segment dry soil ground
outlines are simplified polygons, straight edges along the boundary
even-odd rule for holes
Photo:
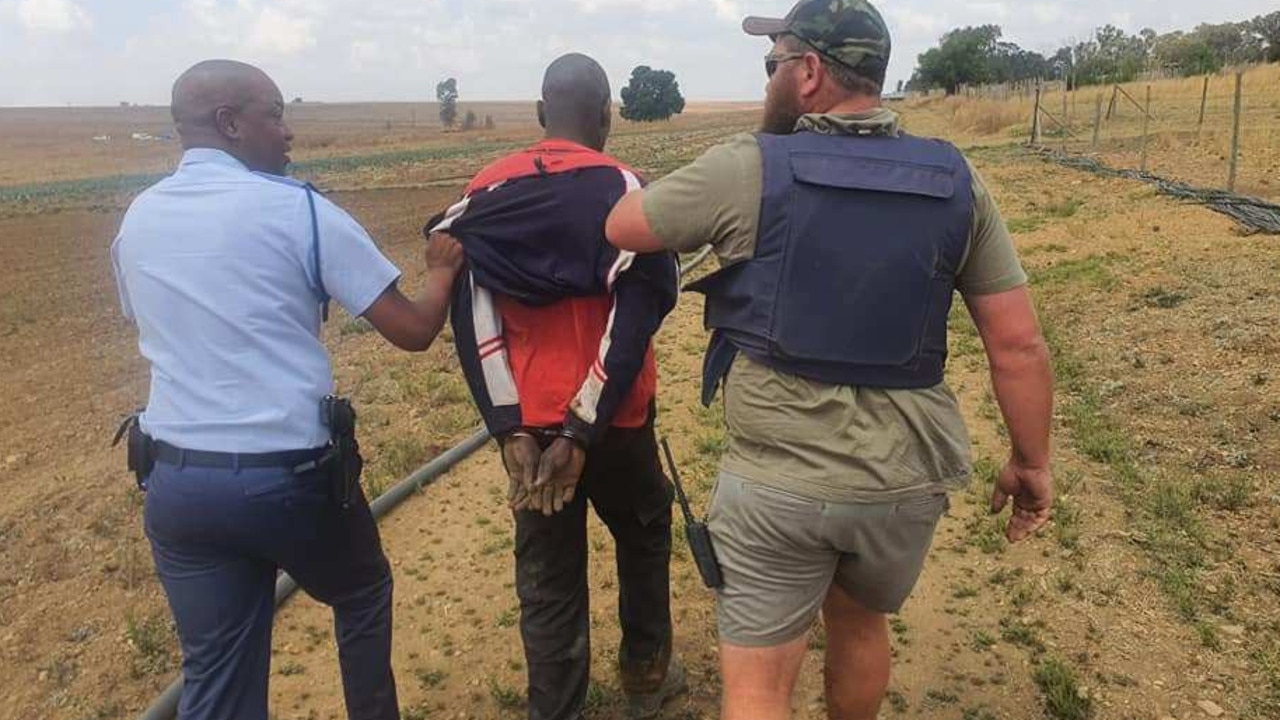
[[[893,626],[898,666],[883,717],[963,720],[1091,717],[1141,720],[1280,717],[1280,378],[1277,374],[1280,239],[1242,234],[1220,215],[1157,197],[1143,184],[1085,176],[999,144],[973,153],[1014,228],[1055,350],[1059,378],[1056,464],[1061,496],[1055,523],[1035,541],[1008,548],[982,506],[992,472],[1006,450],[980,347],[969,323],[956,315],[950,378],[970,418],[979,465],[973,490],[956,498],[914,598]],[[141,531],[140,499],[108,439],[121,415],[145,400],[146,379],[130,327],[119,318],[107,259],[123,196],[90,192],[0,206],[0,384],[9,400],[0,411],[0,718],[132,718],[171,678],[178,663],[170,625]],[[390,515],[382,533],[397,576],[396,662],[406,718],[497,718],[522,716],[522,666],[512,581],[511,520],[503,505],[501,472],[492,449],[485,449]],[[356,215],[404,269],[411,289],[421,268],[418,225],[457,194],[457,179],[534,133],[516,114],[494,136],[398,137],[379,149],[378,130],[335,111],[328,165],[317,148],[310,171]],[[471,431],[477,423],[447,340],[420,356],[394,352],[362,323],[336,316],[326,329],[341,388],[358,399],[370,463],[365,481],[374,494]],[[695,402],[702,334],[698,296],[686,295],[657,340],[663,376],[660,425],[684,465],[695,503],[704,507],[723,439],[719,413]],[[328,614],[301,596],[277,616],[272,711],[279,718],[343,717]],[[673,575],[678,650],[690,665],[692,692],[669,708],[668,718],[714,718],[718,692],[712,597],[701,587],[683,544],[677,543]],[[654,176],[665,172],[716,140],[755,123],[751,108],[703,108],[668,125],[621,126],[613,149]],[[617,639],[615,585],[608,536],[596,523],[591,531],[595,677],[590,697],[593,718],[622,717],[613,664]],[[115,168],[70,153],[60,179],[159,169],[173,161],[171,149]],[[821,718],[821,627],[815,627],[796,716]],[[926,130],[952,121],[946,111],[927,106],[907,109],[909,126]],[[25,165],[4,175],[24,184],[51,179]],[[964,144],[1003,140],[966,131]],[[48,129],[86,123],[73,113]]]

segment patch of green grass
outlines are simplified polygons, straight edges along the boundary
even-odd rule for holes
[[[373,455],[370,471],[366,473],[366,488],[370,501],[381,495],[392,484],[406,477],[428,459],[432,450],[422,438],[411,434],[394,436],[377,447]]]
[[[1073,217],[1086,202],[1079,198],[1069,198],[1064,200],[1051,202],[1043,206],[1044,213],[1050,217],[1060,219]]]
[[[173,658],[170,623],[163,614],[154,614],[140,621],[132,615],[127,617],[125,635],[126,641],[133,651],[132,672],[135,678],[167,672],[172,665]]]
[[[366,320],[362,317],[357,317],[346,322],[339,327],[339,334],[342,337],[355,336],[363,335],[374,331],[373,326]]]
[[[1027,582],[1023,582],[1016,585],[1011,591],[1009,595],[1009,599],[1012,606],[1016,609],[1020,611],[1029,606],[1035,598],[1035,587],[1031,584]]]
[[[985,651],[995,646],[998,642],[996,638],[986,631],[978,630],[973,635],[971,646],[976,650],[981,651]]]
[[[906,712],[909,708],[909,703],[904,694],[897,690],[889,690],[886,695],[889,706],[894,712],[901,714]]]
[[[481,549],[481,554],[485,556],[495,555],[514,548],[514,542],[512,537],[503,535],[502,537],[496,537],[485,544]]]
[[[1024,257],[1042,254],[1060,254],[1070,252],[1070,247],[1059,243],[1045,243],[1027,247],[1020,252]]]
[[[1063,260],[1033,273],[1032,278],[1037,285],[1078,283],[1089,285],[1102,290],[1113,290],[1118,284],[1118,279],[1110,268],[1112,256],[1092,255],[1081,259]]]
[[[925,692],[926,703],[936,706],[946,706],[955,704],[959,701],[959,697],[955,693],[948,690],[942,690],[930,689]]]
[[[584,705],[584,709],[591,712],[611,706],[617,701],[616,692],[608,687],[593,681],[589,684]]]
[[[523,698],[520,692],[512,688],[499,684],[496,679],[489,679],[489,688],[491,696],[500,709],[507,710],[511,710],[519,707],[522,703]]]
[[[277,671],[280,676],[292,676],[304,674],[306,670],[305,666],[295,661],[286,661],[281,664]]]
[[[1067,572],[1063,571],[1056,576],[1055,585],[1060,593],[1067,594],[1077,589],[1075,578]]]
[[[444,670],[421,668],[414,669],[414,674],[423,689],[433,689],[439,687],[447,678],[447,674]]]
[[[1196,622],[1195,628],[1201,644],[1205,648],[1216,651],[1220,651],[1224,648],[1216,625],[1203,619]]]
[[[1203,610],[1212,608],[1215,601],[1207,593],[1200,576],[1210,561],[1209,549],[1212,543],[1197,510],[1205,491],[1198,491],[1193,483],[1181,477],[1155,476],[1148,470],[1139,467],[1131,433],[1112,419],[1098,390],[1089,380],[1083,364],[1049,325],[1046,334],[1052,352],[1060,389],[1065,389],[1069,395],[1061,406],[1066,425],[1077,448],[1087,457],[1104,465],[1119,498],[1130,512],[1134,541],[1144,549],[1151,564],[1150,572],[1179,615],[1189,622],[1195,622]]]
[[[1190,297],[1184,292],[1177,290],[1169,290],[1161,286],[1156,286],[1141,293],[1136,297],[1137,301],[1148,307],[1167,309],[1176,308]]]
[[[1043,652],[1044,646],[1038,632],[1037,628],[1016,618],[1008,617],[1002,619],[1000,623],[1001,631],[1001,639],[1012,644],[1029,649],[1034,652]]]
[[[1254,504],[1254,495],[1255,489],[1252,481],[1247,475],[1237,474],[1224,477],[1205,477],[1196,482],[1192,491],[1194,498],[1201,504],[1220,511],[1237,512]]]
[[[980,513],[970,518],[966,523],[967,535],[966,543],[976,548],[985,554],[1002,554],[1007,546],[1007,541],[1004,534],[1004,526],[1001,517]]]
[[[504,628],[512,627],[518,622],[520,612],[518,606],[507,610],[500,614],[497,620],[498,626]]]
[[[985,708],[977,707],[979,708],[965,708],[962,714],[961,720],[997,720],[996,716],[989,710]]]
[[[998,586],[1006,586],[1022,578],[1025,574],[1025,570],[1021,567],[1015,568],[1002,568],[998,569],[990,575],[987,581],[989,585]]]
[[[1010,218],[1006,222],[1007,227],[1011,234],[1020,234],[1033,232],[1041,227],[1046,223],[1046,219],[1041,216],[1025,216],[1023,217]]]
[[[1094,716],[1093,699],[1083,692],[1072,668],[1056,658],[1047,658],[1038,664],[1035,670],[1034,679],[1040,690],[1047,715],[1054,720],[1087,720]]]
[[[1280,643],[1269,643],[1250,653],[1250,660],[1254,667],[1258,669],[1261,681],[1256,693],[1249,702],[1250,717],[1260,720],[1280,717]]]
[[[696,445],[696,450],[701,454],[717,458],[719,458],[727,447],[727,436],[722,432],[714,432],[704,433],[697,438]]]
[[[965,599],[977,597],[979,593],[977,588],[969,585],[962,584],[954,588],[952,593],[952,597],[958,599]]]
[[[890,628],[895,635],[905,635],[909,629],[907,624],[901,616],[894,615],[890,619]]]
[[[1060,497],[1054,504],[1053,515],[1055,526],[1055,533],[1058,544],[1066,550],[1075,550],[1079,548],[1081,531],[1080,524],[1081,510],[1069,497]]]

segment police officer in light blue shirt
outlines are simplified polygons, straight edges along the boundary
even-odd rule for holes
[[[172,111],[185,151],[177,172],[143,192],[130,206],[111,251],[124,313],[138,326],[140,351],[151,366],[150,398],[137,430],[145,457],[145,527],[182,644],[184,685],[179,710],[181,720],[266,720],[274,585],[277,569],[287,570],[311,596],[332,606],[349,718],[389,720],[400,717],[391,667],[392,579],[374,521],[357,484],[340,500],[335,497],[333,462],[337,455],[330,397],[335,389],[329,359],[318,333],[329,298],[366,320],[392,343],[407,350],[424,350],[434,341],[446,318],[450,288],[462,261],[461,249],[448,236],[429,237],[427,286],[418,300],[409,300],[396,288],[400,273],[349,215],[302,183],[284,177],[292,134],[284,120],[282,94],[266,74],[242,62],[204,61],[184,73],[174,85]]]

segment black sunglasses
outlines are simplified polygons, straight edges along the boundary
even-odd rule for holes
[[[802,58],[808,53],[801,52],[794,52],[780,55],[775,55],[771,53],[765,56],[764,60],[767,77],[772,78],[780,64]]]

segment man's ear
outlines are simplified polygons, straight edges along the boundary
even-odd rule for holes
[[[604,104],[601,113],[601,134],[603,139],[607,139],[611,130],[613,114],[612,111],[612,103],[611,99],[607,99]]]
[[[797,89],[801,98],[809,98],[817,94],[821,89],[823,80],[826,76],[826,69],[823,65],[820,57],[814,53],[806,53],[800,61],[801,75],[797,84]]]
[[[536,106],[537,108],[537,115],[540,126],[545,130],[547,126],[544,101],[539,99]]]
[[[214,111],[214,126],[217,132],[228,140],[237,141],[241,139],[242,135],[241,129],[238,122],[238,111],[232,107],[223,106],[218,108]]]

